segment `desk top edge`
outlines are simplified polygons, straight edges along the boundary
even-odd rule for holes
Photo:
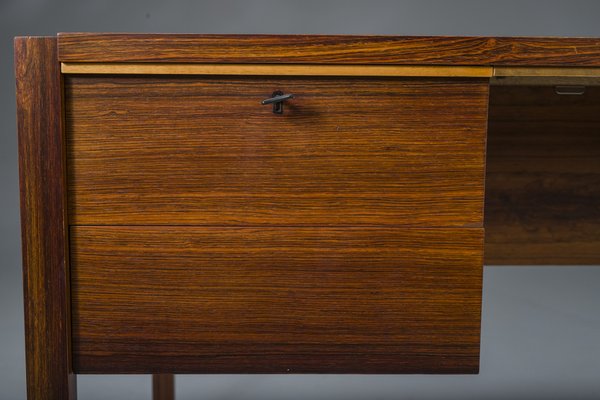
[[[520,37],[416,36],[342,35],[306,35],[240,34],[138,34],[116,33],[58,33],[59,62],[117,62],[190,63],[302,63],[335,64],[422,65],[493,66],[557,66],[600,67],[600,38]]]

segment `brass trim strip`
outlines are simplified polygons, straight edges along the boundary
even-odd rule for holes
[[[405,66],[383,65],[329,65],[307,64],[222,64],[158,63],[70,63],[61,63],[61,73],[66,74],[148,74],[171,75],[247,75],[302,76],[358,76],[403,77],[459,77],[488,78],[492,77],[492,67],[480,66]]]
[[[549,86],[562,85],[576,85],[595,86],[600,85],[600,68],[594,67],[494,67],[493,72],[493,76],[490,81],[490,85],[506,85],[510,86],[521,85]]]
[[[571,77],[576,78],[600,78],[600,68],[596,67],[493,67],[493,77],[553,77],[562,78]]]
[[[332,65],[310,64],[206,64],[184,63],[91,63],[67,62],[61,64],[61,73],[66,74],[148,74],[171,75],[262,75],[297,76],[371,76],[394,77],[453,77],[506,78],[522,77],[533,78],[600,78],[600,67],[499,67],[477,66],[438,66],[374,65]]]

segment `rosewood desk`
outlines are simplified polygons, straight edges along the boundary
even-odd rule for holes
[[[154,373],[155,399],[171,398],[173,373],[478,373],[483,264],[600,264],[600,65],[600,39],[448,37],[96,34],[67,33],[52,37],[15,38],[28,394],[29,399],[76,399],[76,374],[97,373]]]

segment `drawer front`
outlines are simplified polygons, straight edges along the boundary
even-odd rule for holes
[[[217,224],[343,225],[482,226],[484,174],[484,157],[488,86],[486,80],[437,78],[336,78],[194,77],[68,76],[65,81],[69,206],[70,223],[82,225],[178,225]],[[286,104],[283,115],[273,114],[272,107],[259,104],[276,89],[297,96]]]
[[[150,372],[201,373],[284,372],[419,373],[472,373],[478,370],[483,231],[479,228],[445,229],[393,228],[338,228],[122,227],[71,227],[72,326],[74,371],[78,373]]]

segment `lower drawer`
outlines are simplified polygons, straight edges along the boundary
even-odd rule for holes
[[[74,369],[76,373],[243,373],[330,372],[349,373],[476,373],[478,369],[483,240],[483,229],[308,228],[142,227],[81,227],[71,227],[72,320]]]

